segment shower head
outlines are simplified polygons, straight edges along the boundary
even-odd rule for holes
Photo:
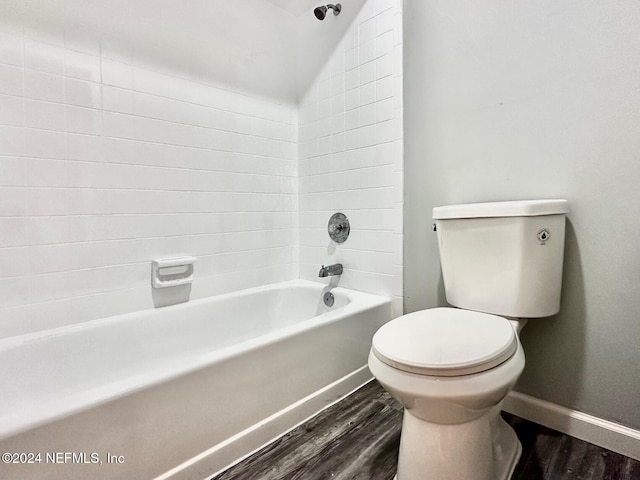
[[[314,8],[314,14],[318,20],[324,20],[326,15],[327,9],[332,9],[335,16],[339,15],[341,11],[341,4],[335,4],[337,5],[330,4],[325,5],[327,6],[321,6]]]

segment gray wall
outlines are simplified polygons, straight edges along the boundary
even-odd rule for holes
[[[405,230],[404,259],[406,312],[445,304],[435,235],[431,230],[431,208],[442,204],[536,198],[568,198],[571,208],[568,224],[562,309],[556,317],[530,321],[522,334],[528,364],[515,390],[635,428],[640,428],[640,33],[640,4],[635,0],[603,2],[581,0],[524,2],[488,1],[406,0],[404,17],[405,173]]]

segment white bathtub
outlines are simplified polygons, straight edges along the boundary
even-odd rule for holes
[[[340,288],[331,289],[337,302],[330,308],[323,306],[322,295],[328,288],[318,283],[297,280],[200,300],[161,309],[144,311],[0,340],[0,452],[5,454],[0,465],[1,478],[40,479],[94,478],[99,479],[205,478],[279,435],[370,378],[366,365],[372,334],[390,318],[390,299]]]

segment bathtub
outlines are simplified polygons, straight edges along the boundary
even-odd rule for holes
[[[322,294],[329,288],[319,283],[295,280],[152,310],[148,310],[0,340],[0,432],[0,478],[41,479],[91,478],[96,479],[202,479],[216,473],[289,429],[371,378],[366,365],[372,334],[391,317],[389,298],[334,287],[335,304],[330,308],[323,305]]]

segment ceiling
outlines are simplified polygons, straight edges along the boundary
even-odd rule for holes
[[[82,0],[1,0],[0,17],[17,16],[31,21],[35,18],[46,24],[78,24],[105,35],[113,36],[133,46],[135,56],[145,57],[196,76],[204,77],[210,82],[221,84],[288,102],[297,102],[322,68],[366,0],[344,0],[340,16],[328,15],[324,21],[318,21],[313,14],[313,9],[322,3],[316,0]]]

